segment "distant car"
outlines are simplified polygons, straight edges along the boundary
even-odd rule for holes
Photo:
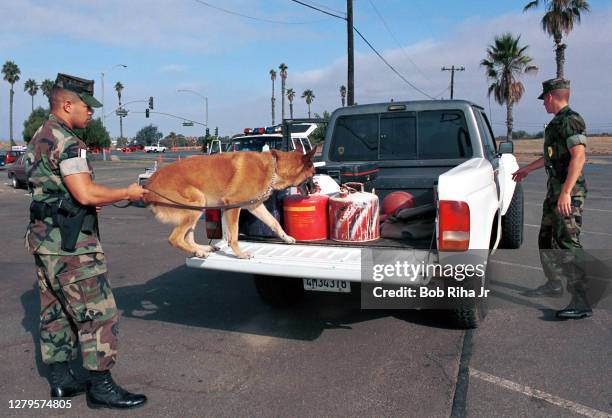
[[[27,176],[25,168],[25,155],[22,153],[15,162],[10,165],[7,165],[7,170],[8,178],[11,183],[12,187],[16,189],[21,188],[26,188],[28,181]]]
[[[132,145],[121,148],[122,152],[135,152],[143,150],[145,148],[141,145]]]
[[[145,145],[144,150],[147,153],[153,152],[156,153],[161,152],[165,152],[167,148],[158,143],[159,144],[146,146]]]
[[[24,154],[24,151],[20,150],[11,150],[6,152],[5,163],[6,165],[14,163],[20,156]]]

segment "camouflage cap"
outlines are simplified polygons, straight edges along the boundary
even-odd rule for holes
[[[565,79],[560,78],[551,79],[547,80],[542,83],[542,92],[538,99],[542,100],[544,99],[544,95],[554,90],[561,89],[570,89],[570,81]]]
[[[93,97],[94,91],[94,80],[88,80],[66,74],[58,73],[54,86],[54,88],[62,88],[76,93],[84,103],[93,108],[103,107],[102,105],[98,100]]]

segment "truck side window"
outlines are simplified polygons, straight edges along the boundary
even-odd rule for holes
[[[485,115],[481,111],[474,109],[475,114],[479,131],[482,139],[485,156],[488,160],[492,160],[496,155],[496,151],[495,142],[490,132],[490,128],[488,126],[485,122]]]
[[[388,160],[407,159],[417,159],[416,116],[414,112],[406,112],[408,113],[382,115],[380,122],[380,159]]]
[[[471,158],[473,153],[471,142],[463,112],[459,110],[438,110],[418,112],[418,141],[419,159],[467,158]]]
[[[371,114],[369,115],[359,115],[343,116],[338,118],[334,130],[331,145],[331,161],[374,161],[378,159],[378,114]]]

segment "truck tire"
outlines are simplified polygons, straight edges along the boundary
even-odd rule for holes
[[[510,205],[506,213],[502,218],[501,222],[502,226],[502,235],[500,243],[500,248],[509,249],[519,249],[523,242],[524,202],[523,190],[521,184],[517,182]]]
[[[20,187],[20,183],[17,178],[16,175],[12,175],[11,177],[10,175],[11,183],[12,187],[15,189],[19,189]]]
[[[483,322],[488,312],[488,297],[483,298],[469,299],[460,307],[448,311],[451,323],[454,327],[462,329],[474,329],[479,327]],[[465,287],[469,289],[475,290],[477,294],[479,293],[481,288],[487,288],[486,283],[489,269],[487,268],[485,274],[477,285]]]
[[[304,293],[302,279],[262,275],[256,275],[254,278],[255,287],[261,299],[267,304],[273,307],[280,308],[287,308],[297,304],[302,300]]]

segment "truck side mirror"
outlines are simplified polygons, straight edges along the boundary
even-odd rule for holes
[[[498,154],[502,155],[503,154],[513,154],[513,142],[511,141],[504,141],[499,144],[498,150]]]

